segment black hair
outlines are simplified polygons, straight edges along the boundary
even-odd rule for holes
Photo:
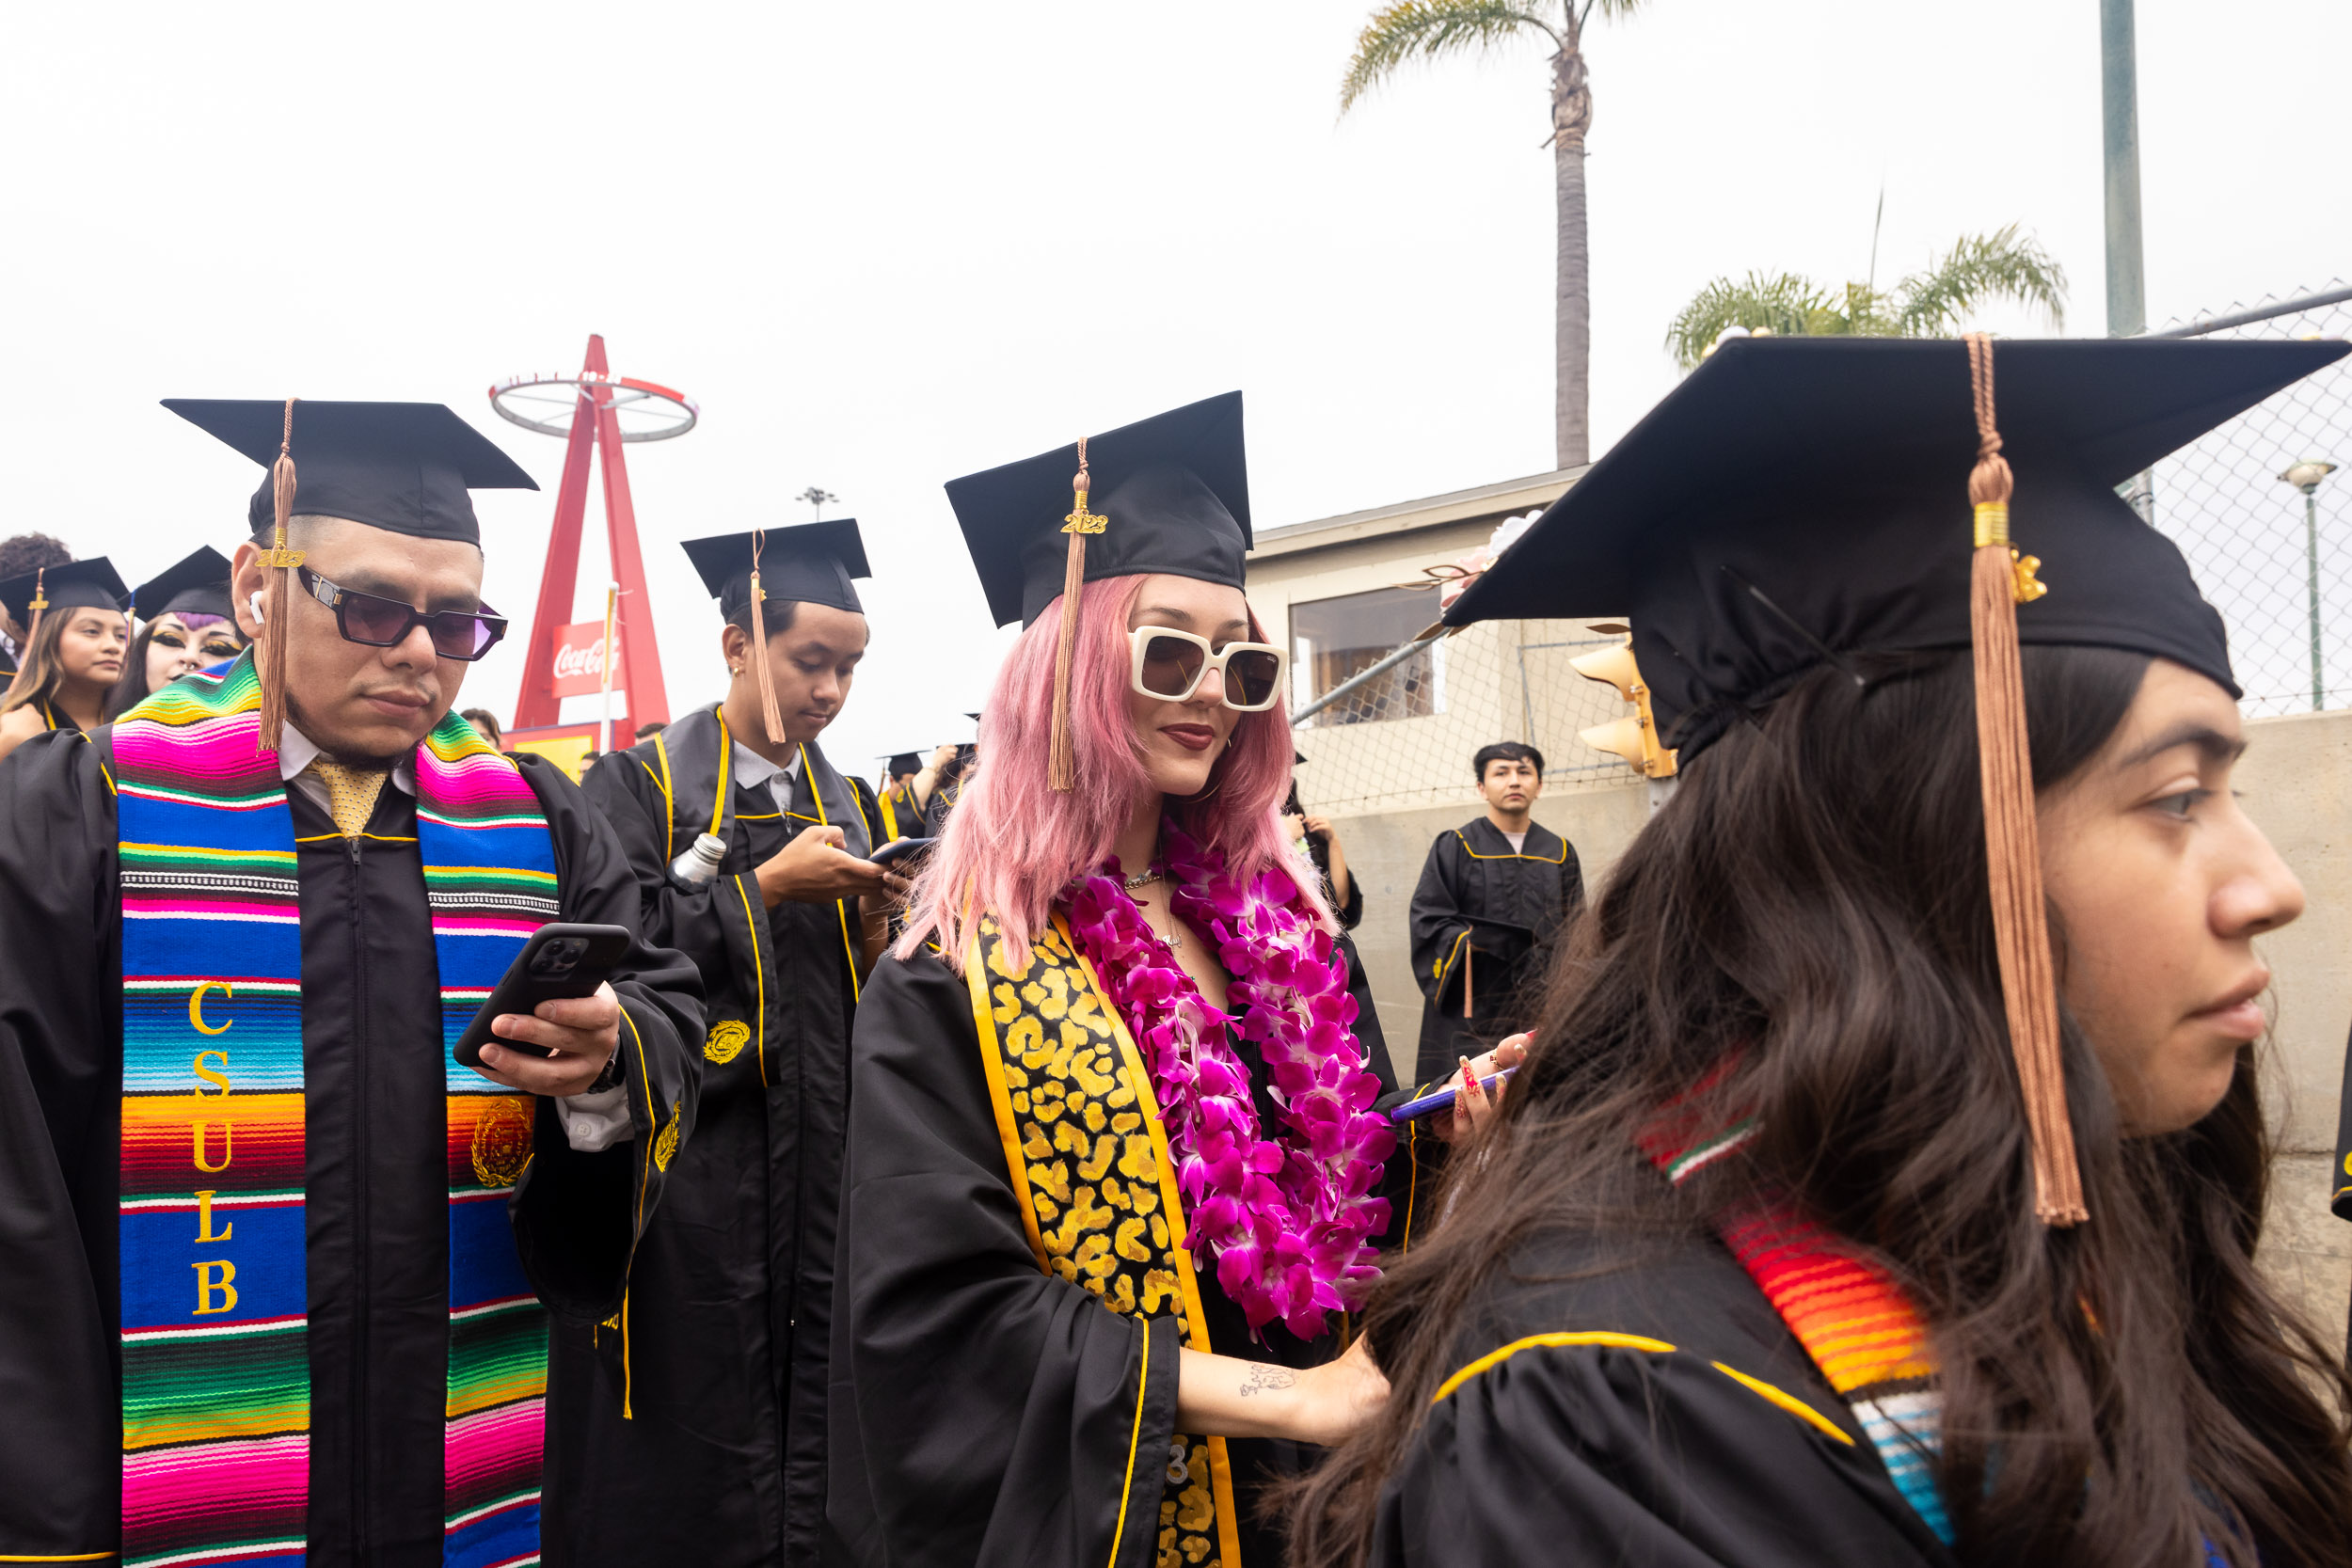
[[[789,630],[795,623],[800,601],[769,597],[763,600],[763,623],[767,637],[771,640]],[[747,601],[724,618],[724,624],[737,627],[748,637],[752,635],[751,603]]]
[[[1522,1243],[1554,1227],[1608,1238],[1632,1262],[1638,1238],[1705,1237],[1770,1193],[1892,1275],[1917,1305],[1935,1347],[1943,1439],[1933,1457],[1965,1565],[2291,1560],[2309,1568],[2352,1568],[2352,1476],[2345,1415],[2352,1389],[2339,1349],[2305,1324],[2255,1264],[2273,1157],[2250,1045],[2220,1105],[2188,1130],[2128,1139],[2090,1041],[2061,1004],[2065,1088],[2092,1223],[2055,1229],[2035,1217],[2028,1143],[1993,939],[1971,661],[1962,654],[1864,656],[1865,688],[1826,667],[1800,679],[1756,725],[1734,725],[1683,773],[1681,787],[1635,837],[1552,966],[1538,1039],[1474,1161],[1456,1158],[1432,1210],[1445,1217],[1386,1272],[1360,1321],[1392,1389],[1389,1402],[1295,1497],[1295,1568],[1344,1568],[1366,1560],[1382,1488],[1410,1444],[1485,1289],[1509,1277]],[[2033,779],[2043,792],[2074,775],[2107,743],[2136,699],[2149,658],[2106,648],[2028,647],[2022,652]],[[1669,1103],[1702,1130],[1756,1117],[1756,1137],[1677,1189],[1626,1153]]]
[[[1478,749],[1473,758],[1474,777],[1483,784],[1488,766],[1497,761],[1522,761],[1531,763],[1539,778],[1546,768],[1541,752],[1530,744],[1512,741],[1499,741]]]
[[[0,541],[0,580],[71,562],[73,558],[62,542],[45,533],[24,532]]]

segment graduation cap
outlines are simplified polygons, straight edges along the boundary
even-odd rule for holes
[[[229,559],[211,546],[200,546],[164,572],[135,588],[131,602],[143,620],[151,620],[165,613],[194,612],[233,621],[230,589],[231,564]]]
[[[921,772],[922,761],[918,752],[909,752],[890,755],[886,760],[886,776],[893,779]]]
[[[723,619],[732,619],[749,603],[752,576],[758,573],[766,600],[815,603],[862,615],[863,609],[850,579],[871,576],[855,519],[839,519],[684,541],[682,546],[712,597],[718,600]]]
[[[1168,574],[1242,588],[1247,552],[1253,544],[1248,496],[1242,395],[1237,391],[1211,398],[1012,464],[959,478],[946,486],[997,625],[1034,623],[1057,598],[1061,599],[1065,648],[1074,635],[1081,583],[1122,575]],[[1068,731],[1067,658],[1057,664],[1050,783],[1059,791],[1074,787],[1074,768]]]
[[[2348,351],[2343,342],[2074,340],[1999,342],[1977,336],[1959,341],[1820,338],[1735,339],[1724,343],[1540,517],[1444,615],[1451,626],[1495,618],[1626,614],[1661,733],[1685,765],[1740,714],[1776,697],[1810,670],[1864,652],[1973,648],[1995,944],[2032,1138],[2037,1212],[2052,1225],[2085,1217],[2059,1067],[2055,990],[2035,835],[2019,644],[2109,647],[2172,659],[2235,692],[2221,618],[2201,597],[2180,550],[2115,495],[2114,486],[2173,450]]]
[[[271,468],[283,451],[298,470],[288,514],[337,516],[415,537],[481,542],[469,489],[537,489],[536,483],[511,458],[443,404],[167,399],[162,404],[259,464]],[[277,516],[274,471],[250,499],[247,519],[256,534]]]
[[[770,738],[780,742],[785,730],[769,673],[764,601],[818,603],[854,613],[864,613],[850,578],[870,576],[855,519],[839,519],[684,541],[682,546],[727,621],[750,608],[749,657],[760,699],[761,714]]]
[[[291,398],[274,401],[165,399],[162,404],[270,470],[248,506],[248,522],[257,538],[264,526],[274,526],[272,547],[262,554],[272,606],[289,602],[293,570],[302,564],[303,553],[288,546],[287,524],[295,514],[339,517],[414,537],[480,543],[479,529],[469,493],[469,488],[537,488],[534,480],[443,404],[315,402]],[[262,698],[256,746],[274,752],[282,738],[287,640],[276,622],[265,618],[255,651]]]
[[[24,643],[28,648],[46,610],[93,607],[122,611],[130,599],[129,592],[106,557],[99,557],[47,566],[0,582],[0,603],[24,630]],[[8,684],[11,689],[23,680],[31,661],[25,659]]]

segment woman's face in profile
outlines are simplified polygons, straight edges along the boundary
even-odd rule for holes
[[[2153,659],[2137,696],[2104,749],[2072,777],[2044,794],[2039,814],[2045,887],[2063,925],[2061,991],[2107,1073],[2127,1133],[2151,1134],[2185,1129],[2208,1114],[2228,1091],[2239,1052],[2267,1029],[2260,997],[2271,976],[2252,940],[2295,920],[2304,907],[2301,884],[2241,809],[2230,784],[2246,738],[2237,705],[2221,687],[2178,664]]]
[[[1152,786],[1168,797],[1189,797],[1201,791],[1243,715],[1224,704],[1224,677],[1217,670],[1204,670],[1198,688],[1184,701],[1166,701],[1129,689],[1128,705],[1136,743]],[[1248,607],[1239,589],[1173,575],[1152,575],[1144,581],[1129,618],[1129,630],[1146,626],[1168,628],[1206,638],[1214,649],[1251,639]]]

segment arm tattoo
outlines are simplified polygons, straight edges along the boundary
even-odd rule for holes
[[[1257,1392],[1293,1387],[1296,1381],[1295,1371],[1275,1365],[1254,1363],[1237,1390],[1240,1397],[1247,1398]]]

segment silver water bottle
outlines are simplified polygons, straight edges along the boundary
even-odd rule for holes
[[[673,876],[690,887],[698,887],[715,881],[726,851],[725,840],[707,832],[697,834],[694,843],[673,862],[670,868]]]

